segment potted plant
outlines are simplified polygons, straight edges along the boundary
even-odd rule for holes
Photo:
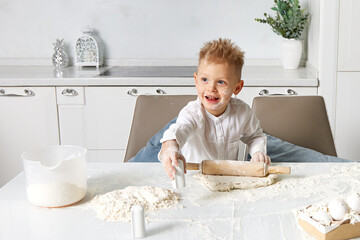
[[[305,12],[305,9],[301,9],[301,7],[298,0],[274,0],[275,6],[270,9],[274,10],[277,16],[273,17],[266,13],[264,13],[265,19],[255,18],[255,21],[262,23],[269,24],[274,32],[279,35],[283,37],[282,54],[281,58],[284,69],[294,69],[298,68],[300,62],[302,50],[302,43],[299,39],[304,29],[308,19],[309,14]]]

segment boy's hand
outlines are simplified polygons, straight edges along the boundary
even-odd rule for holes
[[[174,140],[170,140],[168,141],[167,141],[162,144],[162,148],[159,155],[160,161],[162,162],[164,169],[166,173],[170,179],[174,180],[175,172],[175,168],[172,166],[179,166],[178,161],[179,159],[183,161],[184,165],[184,173],[186,173],[186,162],[184,156],[179,152],[179,148],[177,142]]]
[[[251,162],[262,162],[268,165],[270,165],[271,161],[270,157],[267,155],[259,151],[257,152],[255,152],[252,157],[250,161]]]

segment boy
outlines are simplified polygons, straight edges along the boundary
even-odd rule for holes
[[[183,160],[186,170],[186,160],[193,162],[200,162],[206,159],[218,160],[223,159],[237,160],[240,141],[242,141],[248,145],[250,155],[252,156],[251,162],[263,162],[270,165],[270,158],[266,154],[266,137],[261,128],[259,121],[254,115],[248,105],[239,99],[232,98],[233,94],[237,95],[242,89],[244,82],[241,78],[241,73],[244,62],[244,53],[233,43],[228,39],[220,39],[205,43],[200,51],[199,58],[198,71],[194,75],[198,97],[196,101],[189,102],[180,112],[176,122],[170,126],[161,139],[162,147],[158,157],[163,164],[164,169],[170,179],[174,179],[175,170],[173,165],[178,166],[178,159]]]

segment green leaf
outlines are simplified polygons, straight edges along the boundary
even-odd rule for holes
[[[273,31],[277,34],[282,36],[286,38],[293,38],[298,39],[301,35],[302,31],[303,31],[308,19],[309,14],[305,10],[300,8],[299,0],[274,0],[275,5],[271,8],[275,13],[275,18],[264,12],[265,19],[255,18],[255,21],[262,23],[266,23],[270,25]]]

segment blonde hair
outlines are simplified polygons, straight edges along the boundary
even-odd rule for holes
[[[229,39],[224,39],[220,38],[217,40],[209,41],[204,44],[199,53],[199,61],[198,65],[200,66],[201,62],[204,60],[218,62],[224,62],[231,65],[235,66],[236,70],[238,74],[239,80],[241,79],[241,74],[244,63],[244,52],[234,43]]]

